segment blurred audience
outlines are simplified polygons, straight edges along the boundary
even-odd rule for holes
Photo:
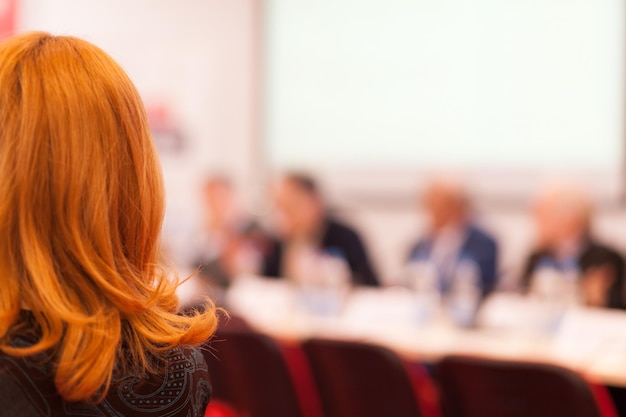
[[[248,273],[289,279],[295,282],[316,285],[330,285],[338,279],[331,277],[341,275],[342,283],[378,286],[379,282],[362,239],[356,231],[331,215],[327,209],[321,192],[312,177],[289,172],[273,184],[272,195],[274,206],[274,236],[265,231],[242,210],[231,182],[226,177],[216,176],[208,178],[203,186],[203,196],[205,221],[196,250],[195,265],[200,265],[200,279],[213,296],[220,299],[221,289],[226,289],[237,276]],[[562,184],[546,188],[536,199],[533,212],[537,233],[534,249],[527,259],[522,273],[521,286],[524,292],[551,296],[591,306],[617,308],[625,308],[624,285],[625,264],[621,254],[599,241],[591,232],[592,204],[584,191],[574,186]],[[471,211],[471,203],[463,183],[451,178],[439,177],[427,185],[420,203],[428,218],[428,229],[411,247],[408,267],[409,279],[416,290],[435,292],[449,302],[457,297],[467,301],[471,296],[479,300],[490,294],[497,286],[498,244],[488,232],[478,226]]]
[[[445,178],[439,178],[427,185],[423,198],[422,203],[429,219],[429,228],[425,235],[418,240],[411,249],[409,257],[409,262],[427,262],[433,266],[439,291],[444,295],[450,292],[460,279],[469,279],[466,274],[461,274],[460,267],[468,265],[472,268],[477,276],[476,283],[483,297],[494,289],[496,282],[496,273],[498,258],[498,248],[496,242],[490,235],[475,224],[470,213],[468,196],[462,185],[453,179]],[[466,273],[468,268],[462,268]]]
[[[278,237],[273,246],[266,255],[264,261],[263,274],[270,277],[286,277],[297,280],[311,264],[302,260],[321,254],[343,259],[349,268],[351,281],[355,284],[375,286],[379,285],[379,280],[371,264],[367,251],[359,234],[354,230],[331,216],[326,209],[323,199],[314,180],[306,175],[291,173],[282,177],[275,185],[273,195],[277,213],[277,231]]]
[[[522,276],[522,285],[524,290],[532,292],[543,292],[552,290],[562,292],[569,281],[575,284],[577,301],[590,306],[617,308],[624,308],[624,259],[617,251],[601,243],[593,236],[591,228],[593,214],[591,200],[583,190],[571,184],[562,184],[549,187],[539,194],[536,200],[533,213],[537,234],[537,240],[534,251],[528,256]],[[562,282],[560,286],[545,282],[544,277],[550,276],[540,272],[550,270],[558,273]]]

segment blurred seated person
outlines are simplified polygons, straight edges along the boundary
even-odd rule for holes
[[[624,308],[623,292],[624,272],[624,259],[617,251],[597,241],[591,232],[592,212],[591,198],[581,189],[569,183],[548,187],[538,197],[535,203],[533,214],[538,238],[534,250],[527,259],[522,276],[522,286],[525,291],[537,290],[540,285],[539,272],[547,268],[559,272],[565,281],[574,280],[577,301],[590,306],[616,308]]]
[[[202,193],[204,205],[203,209],[204,223],[197,240],[194,266],[200,266],[199,274],[202,278],[207,280],[210,285],[220,288],[227,288],[233,279],[243,273],[257,273],[260,266],[260,248],[263,244],[265,235],[258,225],[244,214],[239,205],[232,184],[227,178],[220,176],[213,176],[204,181]]]
[[[330,216],[325,207],[322,197],[314,180],[305,175],[292,173],[284,176],[275,184],[274,197],[277,210],[277,228],[278,238],[265,257],[263,271],[264,275],[270,277],[285,277],[298,280],[308,266],[301,261],[309,254],[324,254],[342,258],[349,268],[351,283],[360,285],[379,286],[379,281],[370,262],[366,249],[359,234],[353,229]]]
[[[448,294],[460,279],[467,279],[460,273],[461,265],[470,263],[476,276],[473,284],[479,287],[480,293],[483,297],[492,291],[496,283],[496,274],[498,258],[498,246],[492,237],[473,222],[470,214],[468,196],[460,183],[448,178],[439,178],[427,185],[422,203],[429,220],[429,226],[426,234],[415,243],[410,252],[409,262],[427,262],[433,267],[437,282],[437,286],[442,295]]]

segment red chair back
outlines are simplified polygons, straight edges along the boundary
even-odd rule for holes
[[[577,417],[602,417],[592,391],[584,379],[572,371],[556,366],[544,364],[490,360],[470,357],[451,356],[443,359],[437,366],[437,373],[440,383],[444,409],[447,417],[554,417],[558,416]]]
[[[204,354],[209,370],[212,388],[212,398],[219,400],[223,403],[234,404],[235,400],[234,394],[229,386],[228,377],[224,368],[222,356],[225,354],[221,351],[224,345],[224,338],[219,336],[220,333],[227,332],[252,332],[251,328],[243,318],[235,315],[231,315],[226,317],[222,316],[220,320],[218,332],[211,340],[210,344],[205,347]]]
[[[413,390],[412,384],[400,358],[392,352],[382,347],[354,342],[313,339],[303,343],[303,349],[311,365],[312,372],[317,385],[324,411],[325,417],[421,417],[417,399]]]
[[[280,349],[272,339],[264,335],[248,331],[239,331],[219,330],[205,354],[214,387],[214,398],[225,400],[233,406],[239,415],[253,417],[301,417],[299,405],[290,375]]]

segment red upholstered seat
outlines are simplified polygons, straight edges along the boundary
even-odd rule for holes
[[[250,417],[302,417],[298,400],[287,364],[279,347],[275,341],[264,335],[250,331],[241,331],[219,330],[205,354],[214,388],[214,398],[224,400],[231,404],[239,416]]]
[[[303,348],[311,364],[311,368],[318,387],[324,411],[325,417],[379,417],[383,416],[406,417],[425,417],[414,389],[415,385],[403,363],[396,354],[385,348],[378,346],[354,342],[313,339],[304,343]]]
[[[445,412],[448,417],[575,417],[613,417],[614,409],[611,405],[608,397],[604,398],[601,408],[589,384],[579,375],[569,370],[557,366],[534,363],[491,360],[471,357],[451,356],[442,360],[437,367],[437,374],[439,379]]]

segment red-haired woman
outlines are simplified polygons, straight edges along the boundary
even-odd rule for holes
[[[164,194],[160,171],[142,103],[134,86],[121,68],[102,50],[80,39],[35,33],[16,36],[0,45],[0,313],[0,416],[34,416],[85,415],[94,416],[203,416],[210,394],[206,364],[196,346],[209,339],[218,324],[213,306],[202,313],[186,317],[177,315],[176,283],[169,279],[158,263],[158,241],[164,208]]]

